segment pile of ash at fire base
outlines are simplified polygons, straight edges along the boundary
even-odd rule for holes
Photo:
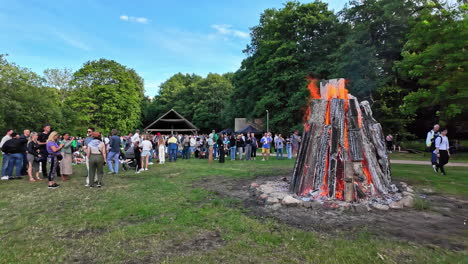
[[[348,93],[345,79],[334,79],[320,82],[320,88],[316,86],[317,80],[309,79],[310,102],[306,115],[303,134],[290,185],[290,191],[301,197],[309,197],[315,200],[339,200],[349,202],[358,202],[373,199],[393,201],[401,198],[401,195],[391,197],[399,190],[396,186],[391,184],[391,174],[388,153],[386,149],[381,125],[373,118],[370,104],[366,101],[358,102],[357,98]]]

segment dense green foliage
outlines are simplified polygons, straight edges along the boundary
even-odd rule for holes
[[[468,122],[468,91],[464,85],[468,82],[466,45],[468,37],[467,5],[461,1],[442,3],[438,1],[381,0],[351,1],[337,14],[329,10],[327,4],[320,1],[310,3],[288,2],[280,9],[267,9],[260,16],[258,24],[251,29],[251,40],[244,51],[246,56],[236,73],[199,75],[177,73],[161,84],[159,93],[152,97],[143,97],[143,81],[136,72],[116,62],[103,59],[86,63],[75,73],[67,69],[47,69],[41,77],[2,58],[0,62],[0,87],[2,95],[0,110],[0,128],[38,127],[38,123],[50,122],[63,129],[82,132],[88,124],[106,130],[116,127],[123,131],[144,127],[172,108],[190,120],[204,132],[213,129],[232,128],[235,117],[266,118],[267,109],[270,114],[270,126],[274,132],[288,133],[295,129],[301,129],[308,96],[306,76],[310,75],[319,79],[347,78],[349,91],[361,100],[367,100],[371,103],[376,119],[381,122],[386,133],[398,133],[404,137],[415,135],[421,138],[436,121],[449,127],[452,137],[466,137],[466,126]],[[32,120],[32,109],[38,109],[39,114]]]
[[[82,128],[88,126],[94,126],[99,129],[109,132],[113,128],[123,131],[128,131],[132,130],[139,125],[141,112],[141,102],[143,98],[143,80],[135,71],[124,66],[112,60],[101,59],[97,61],[92,61],[85,63],[83,67],[74,73],[71,83],[74,88],[70,93],[65,102],[76,114],[76,118],[75,122],[78,128]]]

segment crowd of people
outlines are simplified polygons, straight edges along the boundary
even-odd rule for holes
[[[141,134],[139,130],[124,136],[119,136],[117,130],[113,129],[109,136],[102,135],[93,128],[88,128],[86,138],[73,137],[68,133],[60,133],[51,130],[51,126],[46,124],[41,133],[24,130],[21,135],[10,129],[1,140],[0,147],[2,151],[2,180],[22,179],[23,175],[29,177],[30,182],[42,181],[42,177],[48,179],[48,188],[54,189],[61,186],[55,182],[57,177],[61,177],[62,181],[67,181],[73,173],[73,165],[85,163],[87,168],[86,187],[102,187],[103,183],[104,167],[108,166],[109,174],[118,174],[120,166],[125,170],[134,169],[137,174],[147,170],[149,165],[154,165],[153,160],[164,165],[168,155],[168,162],[175,162],[179,159],[207,159],[210,164],[215,160],[224,163],[226,159],[246,161],[257,159],[257,150],[261,149],[262,162],[268,160],[272,152],[276,153],[276,159],[284,159],[284,153],[287,159],[291,159],[298,153],[300,138],[297,131],[285,138],[280,134],[265,133],[259,138],[254,133],[240,134],[223,134],[213,131],[209,134],[191,135],[173,134],[169,135],[155,134]]]

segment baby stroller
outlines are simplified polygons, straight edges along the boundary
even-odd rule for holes
[[[120,153],[119,160],[125,172],[126,171],[129,169],[132,169],[137,170],[137,162],[135,158],[135,155],[133,146],[131,146],[124,152],[121,148]]]

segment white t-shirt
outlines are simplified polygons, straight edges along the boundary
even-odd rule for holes
[[[151,141],[147,140],[144,140],[142,143],[142,150],[144,151],[148,151],[152,149],[152,145]]]
[[[12,137],[8,135],[5,135],[2,139],[0,143],[0,149],[2,147],[5,142],[11,139],[12,139]]]
[[[440,149],[438,150],[448,150],[449,148],[449,144],[448,137],[446,136],[439,136],[435,141],[435,147],[438,148]],[[434,150],[434,153],[436,153],[436,150]]]
[[[140,136],[137,132],[135,135],[133,135],[131,139],[132,143],[134,143],[138,141],[139,143],[140,141]]]

